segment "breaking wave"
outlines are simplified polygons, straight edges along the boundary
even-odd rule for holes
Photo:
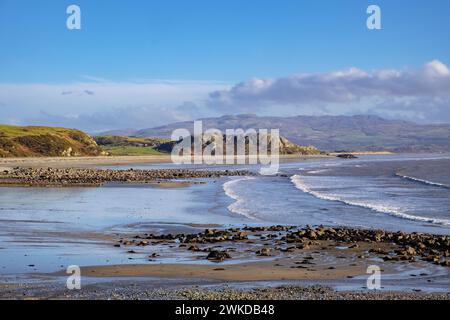
[[[401,178],[417,182],[424,184],[441,187],[445,188],[449,188],[449,186],[444,184],[430,181],[427,180],[414,177],[405,175],[402,175],[398,173],[395,175]]]
[[[245,203],[245,198],[240,195],[236,190],[236,186],[243,181],[256,179],[253,177],[243,177],[239,178],[236,178],[232,180],[228,181],[223,184],[223,189],[226,195],[236,201],[228,206],[228,210],[232,212],[237,214],[242,215],[250,219],[256,219],[252,214],[252,212],[246,208]]]
[[[387,214],[401,218],[416,221],[431,223],[441,225],[450,225],[450,220],[444,219],[411,215],[403,212],[397,207],[376,204],[368,202],[351,200],[344,199],[344,198],[337,195],[324,193],[313,190],[305,184],[300,175],[293,175],[291,178],[292,183],[294,184],[296,188],[304,192],[312,195],[317,198],[324,200],[341,202],[347,205],[361,207],[370,209],[374,211]]]

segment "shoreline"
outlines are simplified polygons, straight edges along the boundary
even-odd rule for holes
[[[82,276],[86,284],[81,292],[69,292],[64,289],[67,275],[63,267],[45,270],[39,269],[46,273],[35,273],[25,270],[23,274],[0,275],[0,297],[57,298],[97,298],[101,299],[138,297],[143,299],[164,296],[172,299],[193,298],[220,298],[220,292],[225,291],[232,297],[251,297],[262,300],[266,296],[285,298],[289,291],[298,293],[297,298],[315,298],[344,299],[353,295],[357,298],[366,299],[388,298],[405,299],[450,298],[450,237],[442,235],[387,231],[381,230],[331,226],[305,226],[269,225],[265,226],[197,225],[186,228],[189,224],[176,223],[172,224],[162,222],[137,224],[134,230],[104,232],[105,246],[123,259],[107,262],[108,256],[103,260],[94,259],[84,265],[80,263]],[[96,183],[141,185],[163,188],[183,188],[200,181],[182,180],[199,177],[222,176],[224,171],[172,169],[129,170],[48,168],[44,169],[12,169],[26,181],[21,185],[45,182],[44,185],[90,186]],[[368,265],[378,265],[386,278],[386,291],[373,293],[365,289]],[[350,287],[349,293],[342,294],[334,289],[345,286]],[[85,236],[80,233],[72,236],[82,242]],[[0,165],[0,184],[5,173]],[[142,292],[134,290],[137,282],[142,287]],[[224,175],[237,175],[233,170],[228,170]],[[219,293],[210,289],[211,284],[217,286]],[[429,291],[444,292],[435,295],[424,293]],[[270,288],[260,289],[261,282]]]
[[[180,179],[211,178],[216,178],[224,176],[245,176],[252,175],[252,172],[241,170],[203,170],[181,169],[162,169],[140,170],[135,169],[124,170],[104,169],[58,168],[15,168],[13,169],[3,169],[0,173],[0,186],[25,186],[48,187],[96,187],[101,186],[106,183],[117,183],[136,184],[136,183],[157,185],[166,182],[174,182]]]
[[[450,293],[430,291],[426,292],[416,289],[408,291],[396,290],[365,290],[361,288],[353,290],[335,290],[332,284],[324,283],[313,284],[309,283],[291,283],[287,282],[279,283],[260,282],[256,283],[237,283],[233,282],[221,283],[213,281],[206,284],[193,281],[186,281],[174,282],[167,279],[152,281],[146,281],[126,280],[122,279],[119,283],[107,281],[84,284],[80,290],[67,290],[64,286],[52,283],[43,285],[35,284],[30,285],[0,284],[0,298],[6,300],[122,300],[174,300],[178,301],[185,300],[263,300],[387,300],[450,300]]]
[[[161,230],[161,225],[154,225],[158,233],[149,233],[109,235],[107,242],[135,262],[128,264],[81,266],[82,290],[69,291],[65,288],[66,270],[47,273],[31,273],[13,276],[16,281],[11,281],[11,277],[0,276],[0,298],[58,299],[62,298],[85,299],[128,299],[135,296],[140,299],[159,298],[182,299],[186,297],[198,299],[223,299],[222,291],[226,291],[230,298],[242,299],[248,295],[255,299],[274,298],[286,298],[287,292],[297,292],[298,296],[291,299],[344,299],[351,296],[360,299],[450,299],[448,252],[450,237],[444,236],[399,232],[393,233],[377,230],[347,228],[278,226],[208,229],[198,233],[178,233],[187,230],[176,226],[167,226]],[[378,265],[382,274],[382,290],[373,291],[366,289],[368,265]],[[169,251],[175,254],[183,252],[191,255],[191,262],[173,263],[165,262],[165,257]],[[428,258],[439,252],[443,253],[439,260]],[[342,291],[339,287],[348,287]]]
[[[68,290],[64,287],[67,276],[66,270],[49,273],[31,273],[19,276],[23,281],[11,281],[11,277],[0,276],[0,298],[15,299],[29,298],[34,299],[155,299],[251,299],[368,299],[372,300],[383,299],[439,299],[450,300],[449,269],[427,259],[413,252],[411,248],[399,245],[403,241],[408,243],[416,236],[429,245],[433,238],[440,239],[446,249],[448,239],[441,236],[400,233],[388,233],[381,230],[372,230],[324,227],[298,229],[284,226],[269,226],[227,229],[208,229],[198,234],[184,234],[188,242],[179,241],[181,234],[164,233],[146,236],[129,234],[127,239],[120,237],[121,244],[116,250],[124,250],[125,255],[135,257],[136,263],[89,266],[81,266],[82,290]],[[194,255],[192,263],[164,263],[164,253],[157,248],[168,247],[177,243],[173,250],[189,251]],[[374,291],[367,288],[368,266],[376,264],[382,273],[382,288]],[[229,252],[230,258],[207,259],[211,252]],[[245,236],[241,234],[241,239],[235,238],[241,232],[246,232]],[[108,242],[117,243],[118,238],[113,238]],[[388,255],[394,259],[382,259]],[[196,263],[199,259],[206,263]],[[171,231],[177,231],[173,225]],[[141,241],[150,241],[143,245]],[[433,247],[425,250],[437,250]],[[359,241],[354,237],[362,237]]]
[[[130,164],[153,163],[167,163],[171,162],[170,155],[158,156],[108,156],[86,157],[38,157],[16,158],[0,158],[0,167],[56,167],[60,167],[64,168],[69,167],[80,167],[104,165],[121,165]]]
[[[172,163],[171,155],[151,155],[147,156],[107,156],[85,157],[38,157],[16,158],[0,158],[0,168],[25,167],[35,168],[38,167],[55,167],[60,168],[77,167],[82,168],[94,166],[108,166],[134,164],[143,164],[150,163],[155,164]],[[295,160],[321,158],[332,158],[335,156],[329,155],[303,155],[296,154],[292,155],[280,155],[279,160]]]

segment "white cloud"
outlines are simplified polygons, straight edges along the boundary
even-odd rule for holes
[[[378,70],[369,72],[355,68],[325,73],[295,75],[287,77],[262,79],[256,78],[239,83],[229,89],[212,92],[208,103],[211,107],[234,111],[257,112],[266,114],[275,112],[301,114],[340,114],[374,112],[380,105],[380,113],[385,116],[389,116],[398,111],[404,112],[408,107],[412,118],[416,115],[422,120],[437,120],[439,112],[445,114],[446,118],[441,120],[450,121],[447,110],[450,106],[450,72],[447,66],[438,60],[434,60],[415,70]],[[427,117],[427,108],[440,111]]]
[[[202,117],[242,113],[255,113],[259,115],[346,115],[370,113],[386,117],[396,117],[415,121],[434,122],[450,122],[450,69],[444,64],[436,59],[419,68],[398,70],[389,69],[369,71],[353,68],[322,73],[302,74],[278,78],[255,78],[232,85],[225,83],[212,81],[144,80],[117,82],[85,75],[86,81],[66,84],[16,84],[0,83],[0,123],[56,125],[75,127],[86,130],[95,131],[122,128],[142,128],[162,125],[170,122],[189,120]]]
[[[202,108],[197,106],[211,91],[229,88],[229,84],[212,81],[175,81],[151,80],[136,82],[113,82],[98,78],[95,82],[82,82],[63,84],[0,84],[0,123],[11,123],[13,118],[15,123],[19,122],[24,124],[65,125],[75,126],[87,130],[105,130],[114,128],[156,125],[202,115]]]
[[[446,65],[441,62],[437,60],[434,60],[426,64],[425,69],[425,70],[429,76],[448,76],[450,75],[450,71]]]

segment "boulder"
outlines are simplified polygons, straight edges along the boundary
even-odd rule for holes
[[[229,259],[232,257],[225,251],[212,250],[208,255],[207,258],[209,260],[220,261],[218,262],[225,260],[225,259]]]
[[[269,256],[271,255],[271,251],[273,251],[269,248],[263,248],[259,250],[256,253],[257,255],[262,256]]]
[[[336,157],[346,159],[356,159],[357,157],[355,155],[347,153],[343,154],[340,154],[336,155]]]

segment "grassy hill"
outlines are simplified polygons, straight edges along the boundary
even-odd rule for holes
[[[391,120],[369,115],[345,116],[306,116],[284,117],[262,117],[254,115],[229,115],[220,117],[202,119],[204,130],[211,128],[216,128],[223,131],[229,128],[241,128],[245,130],[250,128],[259,129],[264,128],[268,129],[279,128],[282,136],[299,145],[312,145],[321,150],[336,151],[380,151],[403,152],[450,152],[450,124],[418,124],[401,120]],[[193,131],[193,121],[188,121],[169,124],[154,128],[139,130],[128,134],[141,137],[155,136],[162,137],[170,137],[172,131],[178,128],[184,128]]]
[[[0,157],[29,157],[52,156],[66,157],[75,156],[95,156],[100,155],[104,152],[91,137],[83,132],[78,130],[55,127],[31,126],[22,126],[0,125]]]
[[[161,138],[134,137],[112,136],[98,136],[93,138],[79,130],[56,127],[32,126],[22,126],[0,125],[0,157],[56,157],[89,156],[107,155],[120,156],[162,155],[170,153],[176,142]],[[314,147],[310,146],[300,146],[287,140],[286,138],[280,137],[280,154],[322,154],[322,152]],[[212,137],[204,136],[203,149],[213,141]]]
[[[150,138],[131,137],[121,136],[98,136],[94,138],[97,144],[102,147],[103,150],[111,155],[123,156],[126,155],[161,155],[167,153],[157,148],[161,145],[168,142],[168,139]]]
[[[167,139],[157,138],[129,137],[121,136],[98,136],[94,138],[98,144],[107,152],[112,155],[159,155],[171,153],[174,147],[178,142]],[[312,146],[300,146],[283,137],[279,137],[279,150],[280,154],[320,155],[325,153]],[[225,141],[225,137],[218,135],[204,135],[202,141],[202,149],[203,149],[213,142],[221,141]],[[221,146],[217,145],[222,151],[222,153],[226,152],[225,143]],[[248,143],[248,138],[246,141],[246,154],[249,154]],[[270,151],[270,142],[269,144],[269,153]],[[192,152],[193,148],[192,144]]]

